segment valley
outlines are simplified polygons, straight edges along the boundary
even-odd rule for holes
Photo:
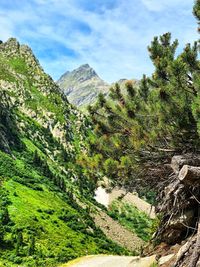
[[[65,72],[56,83],[51,76],[45,72],[31,48],[12,37],[5,41],[0,41],[0,267],[135,267],[200,267],[200,100],[200,76],[199,41],[179,47],[178,41],[168,32],[154,38],[147,48],[154,70],[151,76],[143,75],[141,79],[121,79],[117,82],[110,84],[101,79],[95,70],[87,63],[74,70]],[[200,0],[194,2],[193,14],[200,25]],[[38,2],[41,6],[45,4],[42,0]],[[71,57],[74,53],[69,49]],[[75,55],[79,60],[80,54]]]

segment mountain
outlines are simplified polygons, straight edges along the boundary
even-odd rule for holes
[[[76,106],[83,108],[90,104],[94,102],[97,97],[99,93],[107,94],[109,89],[110,85],[102,80],[97,74],[88,64],[85,64],[70,72],[68,71],[60,77],[60,78],[57,82],[58,86],[62,89],[68,98],[69,102],[75,105]]]
[[[78,157],[87,151],[87,144],[85,140],[90,133],[91,127],[86,116],[71,105],[62,91],[49,75],[45,73],[29,47],[20,44],[16,39],[12,38],[5,42],[0,44],[0,186],[0,266],[57,266],[59,262],[66,262],[71,259],[88,254],[131,254],[130,250],[127,250],[119,235],[114,242],[105,235],[103,226],[95,219],[101,209],[95,206],[98,205],[93,198],[95,185],[94,180],[87,175],[87,170],[78,164]],[[98,80],[97,75],[87,66],[81,67],[87,70],[89,80]],[[128,240],[133,240],[136,235],[127,229]],[[107,227],[111,227],[113,221],[107,214],[109,223]],[[117,224],[118,232],[123,232],[123,226]]]
[[[41,266],[54,267],[78,257],[97,254],[122,255],[136,255],[140,251],[144,254],[166,255],[173,253],[173,262],[184,260],[182,266],[188,266],[189,260],[193,260],[193,252],[198,254],[200,230],[196,229],[199,211],[199,199],[200,156],[196,154],[174,155],[173,147],[159,147],[158,152],[149,150],[140,150],[142,162],[137,154],[137,139],[141,140],[141,124],[134,123],[156,118],[158,110],[153,108],[159,94],[157,88],[150,90],[152,98],[146,99],[145,78],[141,83],[140,92],[130,83],[127,91],[129,98],[121,94],[117,86],[113,91],[116,98],[113,103],[102,97],[102,107],[93,114],[100,116],[98,128],[91,124],[91,120],[69,102],[63,90],[44,71],[28,46],[21,45],[16,39],[12,38],[0,45],[0,266]],[[153,203],[157,189],[160,193],[160,204],[156,208],[163,216],[160,221],[146,211],[146,206],[151,211],[151,207],[134,195],[130,195],[131,186],[137,189],[140,194]],[[89,81],[98,75],[85,64]],[[152,238],[152,232],[158,229],[154,236],[154,242],[143,251],[143,245]],[[94,198],[97,186],[101,181],[100,195]],[[147,125],[148,131],[156,126],[154,121]],[[110,121],[103,129],[103,118]],[[101,136],[95,136],[99,130],[106,132]],[[118,82],[123,87],[127,80],[123,79]],[[132,183],[126,184],[126,174]],[[162,118],[168,114],[161,109]],[[110,207],[101,205],[107,200]],[[124,152],[130,153],[131,157],[124,156]],[[129,176],[132,170],[137,176]],[[148,142],[147,133],[143,138]],[[81,80],[88,81],[84,75]],[[103,114],[100,109],[106,107]],[[176,118],[177,113],[170,113]],[[136,108],[137,113],[130,112]],[[139,85],[136,80],[134,85]],[[114,133],[114,127],[118,127]],[[126,187],[122,188],[123,183]]]
[[[89,66],[89,64],[85,64],[72,71],[68,71],[61,76],[57,83],[67,97],[70,103],[74,104],[76,106],[80,109],[83,109],[89,105],[94,104],[97,99],[98,93],[103,93],[105,96],[109,94],[109,89],[116,83],[109,84],[102,80],[95,71],[94,69]],[[127,81],[127,79],[120,79],[117,83],[119,84],[123,92],[125,92],[125,84]],[[137,87],[139,86],[139,80],[132,79],[133,84]]]

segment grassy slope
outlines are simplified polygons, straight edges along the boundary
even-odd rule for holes
[[[34,229],[37,229],[37,233],[38,237],[36,241],[37,249],[40,249],[44,257],[50,258],[46,262],[54,262],[54,259],[50,260],[51,256],[53,258],[59,255],[60,259],[58,260],[66,261],[77,256],[87,254],[87,252],[92,254],[98,252],[98,247],[92,237],[88,237],[84,234],[80,232],[78,233],[70,228],[64,221],[60,219],[63,210],[65,210],[72,214],[79,214],[74,210],[68,204],[54,193],[49,191],[48,189],[44,187],[44,191],[37,191],[10,180],[5,183],[5,187],[9,192],[9,197],[12,203],[9,207],[9,209],[11,220],[15,222],[15,227],[23,227],[25,229],[34,225]],[[25,230],[24,238],[27,239],[27,234]]]
[[[5,266],[14,266],[19,263],[23,262],[27,266],[54,266],[59,262],[65,262],[69,260],[83,255],[105,253],[127,253],[127,251],[114,244],[113,242],[108,240],[101,231],[96,228],[93,221],[88,215],[87,210],[80,207],[72,196],[63,192],[53,182],[50,178],[42,175],[42,169],[34,165],[31,160],[32,154],[27,149],[20,153],[15,153],[15,159],[2,152],[0,154],[0,162],[1,164],[0,173],[2,181],[2,190],[7,193],[7,206],[10,217],[10,223],[8,224],[4,238],[4,248],[10,246],[8,250],[0,250],[1,256]],[[23,238],[23,243],[20,247],[20,252],[16,255],[16,232],[22,231]],[[27,255],[28,247],[30,243],[30,236],[35,235],[35,252],[30,256]],[[33,149],[35,146],[29,139],[25,139],[26,144]],[[51,166],[50,159],[49,164],[52,170],[59,171],[58,167],[53,162]],[[78,192],[78,188],[68,181],[68,185],[70,185],[73,192]],[[77,198],[82,198],[78,193]],[[0,207],[3,209],[4,204]],[[42,155],[43,153],[38,149]]]
[[[7,57],[5,53],[0,54],[0,80],[7,81],[8,85],[3,90],[4,96],[11,97],[15,104],[8,121],[0,114],[0,131],[8,141],[12,155],[0,151],[0,266],[43,266],[55,266],[60,262],[65,262],[71,259],[87,254],[112,253],[123,254],[128,252],[111,241],[98,229],[88,214],[92,192],[91,182],[83,175],[83,171],[76,163],[76,154],[80,153],[84,144],[83,140],[87,130],[87,122],[81,114],[72,108],[62,96],[56,86],[34,61],[30,66],[16,48],[16,55]],[[65,148],[59,139],[54,138],[49,128],[43,126],[50,123],[53,128],[57,123],[64,134]],[[76,198],[85,203],[85,208],[80,207]],[[2,103],[5,107],[4,114],[8,112],[6,104]],[[80,190],[80,178],[82,182],[81,193]],[[34,247],[30,253],[30,246]],[[25,115],[24,109],[28,110]]]

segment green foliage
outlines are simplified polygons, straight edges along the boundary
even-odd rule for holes
[[[107,175],[112,174],[117,170],[117,168],[118,162],[114,160],[109,158],[109,159],[106,160],[104,164],[105,171],[109,174]]]
[[[8,193],[7,190],[6,190],[1,187],[0,190],[0,242],[0,250],[5,244],[5,236],[7,231],[9,231],[9,224],[11,224],[11,221],[10,216],[8,210],[8,205],[11,204],[11,203],[8,197]],[[1,184],[3,181],[2,177],[0,180]]]
[[[198,0],[196,0],[195,3],[193,10],[193,12],[198,21],[198,25],[200,26],[200,1]],[[200,28],[198,28],[198,31],[200,31]]]
[[[1,222],[0,227],[0,242],[2,243],[3,242],[4,238],[5,231],[3,226]]]
[[[17,58],[19,57],[10,59],[9,63],[12,68],[18,73],[27,75],[28,74],[27,67],[25,60],[22,58]]]
[[[12,246],[10,251],[2,251],[4,259],[10,259],[14,264],[17,256],[24,263],[29,260],[30,255],[36,255],[38,259],[42,260],[41,263],[46,265],[50,264],[54,265],[58,262],[65,262],[69,260],[86,254],[111,253],[128,253],[128,252],[107,239],[102,232],[97,229],[92,219],[88,215],[87,211],[76,205],[72,209],[72,202],[75,202],[75,199],[68,198],[63,194],[57,194],[56,191],[49,191],[49,187],[44,184],[44,191],[34,190],[14,181],[10,180],[5,182],[3,190],[9,192],[9,197],[10,201],[8,207],[9,211],[9,215],[13,223],[9,231],[10,232],[3,231],[3,236]],[[11,255],[16,255],[12,259]],[[10,231],[14,233],[11,236]],[[35,262],[31,266],[35,266]],[[64,246],[67,249],[63,250]],[[66,236],[68,238],[62,238]]]
[[[146,76],[147,75],[143,75],[143,77],[141,81],[139,95],[140,93],[140,95],[145,102],[147,101],[149,93],[149,89],[148,80]]]
[[[0,56],[0,79],[11,82],[14,82],[15,80],[15,78],[13,74],[9,71],[8,66],[6,63],[4,58]]]
[[[11,98],[9,94],[6,91],[2,90],[0,92],[0,100],[1,98],[0,107],[0,149],[6,152],[10,152],[10,148],[20,149],[22,148],[19,136],[18,129],[15,118],[14,109],[12,106],[11,101],[12,103]]]
[[[28,256],[33,255],[34,255],[35,251],[35,238],[32,234],[30,238],[30,239],[29,243],[30,241],[28,248]]]
[[[169,150],[188,151],[194,151],[199,145],[200,141],[199,137],[200,129],[199,92],[199,86],[200,82],[199,77],[200,69],[198,57],[198,46],[196,42],[192,45],[187,43],[182,53],[177,56],[176,52],[178,45],[178,40],[172,41],[170,32],[159,37],[155,37],[148,49],[153,64],[155,68],[154,72],[151,78],[144,75],[140,83],[139,89],[134,89],[133,85],[129,82],[125,85],[127,91],[124,95],[118,83],[110,89],[110,98],[106,99],[103,95],[100,95],[98,101],[93,107],[89,107],[89,112],[94,125],[94,130],[95,136],[89,137],[90,149],[91,152],[86,161],[92,161],[96,154],[102,154],[102,161],[100,166],[96,165],[96,170],[112,179],[116,182],[134,187],[134,183],[139,186],[135,179],[140,180],[140,187],[148,187],[149,190],[153,189],[154,183],[148,185],[144,182],[145,176],[148,176],[148,167],[160,161],[164,156],[164,152]],[[198,14],[198,0],[195,7],[195,14]]]
[[[150,239],[152,235],[152,230],[154,223],[155,225],[155,220],[149,218],[145,213],[140,211],[135,207],[132,205],[118,201],[114,201],[111,206],[109,211],[109,215],[116,220],[117,220],[124,226],[135,233],[141,238],[145,241],[151,240]]]
[[[23,243],[23,236],[21,230],[17,232],[16,240],[15,253],[17,256],[18,256],[20,252],[20,248],[22,247]]]
[[[16,113],[18,121],[23,124],[26,130],[19,133],[20,141],[23,145],[21,150],[12,150],[12,156],[0,150],[0,174],[3,178],[1,200],[3,205],[0,211],[0,237],[2,246],[6,246],[6,249],[0,248],[1,258],[5,264],[24,264],[28,266],[54,266],[59,262],[65,262],[69,260],[87,254],[110,253],[114,253],[124,254],[129,252],[107,239],[103,233],[96,227],[93,220],[88,215],[88,209],[85,210],[76,203],[76,197],[80,198],[80,187],[83,195],[89,199],[89,196],[93,194],[94,187],[83,174],[82,169],[73,161],[66,162],[67,153],[63,147],[52,135],[49,130],[42,127],[36,120],[32,119],[17,111]],[[81,178],[73,183],[71,178],[76,175]],[[99,162],[100,158],[97,156],[95,161]],[[58,151],[56,155],[54,157],[54,151]],[[34,140],[31,136],[35,136]]]
[[[63,105],[62,98],[61,96],[55,93],[52,93],[50,96],[46,97],[40,90],[33,86],[27,88],[27,96],[29,95],[29,97],[27,97],[26,104],[32,109],[36,111],[38,113],[42,112],[45,110],[49,111],[47,112],[52,112],[57,120],[62,123],[66,122],[65,121],[64,115],[63,112],[65,108]]]

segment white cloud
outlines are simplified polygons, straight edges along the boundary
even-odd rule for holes
[[[24,0],[20,9],[16,8],[8,10],[4,10],[0,18],[0,22],[4,27],[0,29],[0,34],[6,38],[11,34],[23,41],[32,45],[35,52],[40,55],[40,60],[46,71],[50,73],[56,79],[64,72],[79,66],[81,64],[88,63],[95,68],[97,72],[104,79],[111,82],[125,77],[130,78],[135,77],[139,79],[144,72],[150,74],[153,68],[148,56],[147,47],[155,35],[159,35],[168,31],[172,32],[174,38],[177,37],[182,45],[198,38],[196,31],[196,24],[191,13],[192,7],[191,0],[170,0],[166,1],[154,0],[118,0],[116,6],[111,9],[104,9],[104,12],[91,12],[77,4],[80,0],[51,0],[47,1],[41,0],[34,0],[36,5],[32,6]],[[76,57],[64,54],[56,45],[57,43],[76,52]],[[41,51],[47,47],[54,50],[54,58],[53,61],[49,55]],[[87,24],[91,31],[86,33],[81,29],[81,23]],[[76,27],[76,22],[80,25]]]
[[[181,4],[181,7],[186,6],[192,7],[191,6],[191,0],[141,0],[142,2],[146,7],[148,9],[151,11],[161,11],[167,8],[174,7],[175,7],[179,8]]]

